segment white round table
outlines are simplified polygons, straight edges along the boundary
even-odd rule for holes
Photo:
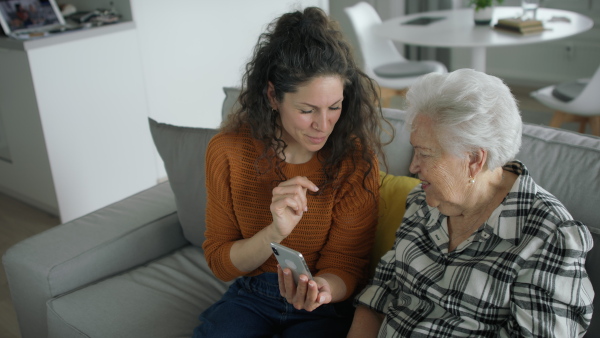
[[[485,72],[486,54],[486,48],[491,47],[538,43],[563,38],[584,32],[592,28],[593,20],[581,14],[564,10],[541,8],[537,9],[537,19],[542,21],[545,28],[544,32],[528,35],[522,35],[497,30],[492,28],[499,18],[519,17],[522,12],[521,7],[502,7],[495,7],[491,24],[483,26],[475,25],[473,17],[474,10],[470,8],[426,12],[399,17],[384,21],[381,25],[374,27],[375,33],[395,41],[412,45],[432,47],[463,47],[472,49],[472,68],[481,71]],[[422,17],[441,17],[442,19],[426,25],[410,25],[401,23]]]

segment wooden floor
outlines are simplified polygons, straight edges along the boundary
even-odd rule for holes
[[[60,223],[58,218],[39,210],[17,201],[4,195],[0,194],[0,255],[3,255],[6,250],[17,242],[50,228]],[[16,316],[11,302],[6,278],[3,267],[0,264],[0,338],[16,338],[20,337]],[[535,116],[524,113],[523,117],[524,121],[533,123],[546,124],[548,123],[552,115],[551,111],[533,99],[529,97],[529,93],[536,88],[520,87],[513,86],[512,89],[515,96],[520,103],[520,107],[522,111],[536,112]],[[394,100],[391,105],[394,106]]]
[[[8,248],[20,241],[57,225],[60,223],[58,218],[1,194],[0,195],[0,255],[3,255]],[[0,338],[19,338],[20,336],[15,312],[11,300],[3,265],[0,264]]]

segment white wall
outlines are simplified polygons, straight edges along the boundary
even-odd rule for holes
[[[240,85],[244,67],[251,55],[254,46],[259,36],[271,21],[285,12],[310,6],[318,6],[328,12],[328,0],[303,0],[299,1],[283,0],[236,0],[220,1],[198,0],[131,0],[131,6],[139,37],[142,64],[143,64],[149,116],[157,121],[182,126],[215,128],[221,123],[221,109],[224,98],[223,87]],[[159,179],[167,176],[163,164],[157,152],[156,157]]]
[[[173,1],[155,0],[131,0],[134,19],[137,24],[148,99],[149,115],[158,121],[178,125],[200,127],[217,127],[221,120],[220,115],[224,94],[221,87],[239,85],[243,68],[249,57],[258,37],[268,23],[285,12],[307,6],[317,6],[327,9],[327,0],[308,0],[296,1],[268,0],[238,1],[178,0]]]

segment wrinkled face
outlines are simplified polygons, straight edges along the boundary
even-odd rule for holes
[[[325,144],[340,117],[343,97],[343,82],[341,78],[334,76],[325,76],[315,78],[305,84],[298,87],[295,93],[285,93],[282,102],[274,100],[274,93],[270,84],[268,94],[274,109],[279,111],[279,121],[283,130],[282,138],[288,146],[285,151],[286,162],[293,163],[304,163],[310,160],[315,152],[319,151]]]
[[[413,122],[413,128],[410,139],[415,152],[410,166],[410,172],[417,175],[422,182],[422,186],[426,194],[426,201],[429,206],[438,208],[442,214],[449,216],[459,215],[463,212],[465,203],[468,197],[469,167],[469,158],[466,153],[463,158],[447,152],[442,149],[437,139],[432,120],[426,116],[417,116]]]

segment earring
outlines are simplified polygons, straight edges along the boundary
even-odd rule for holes
[[[272,113],[275,114],[279,114],[279,111],[277,109],[273,108],[272,109]]]
[[[470,177],[469,183],[473,184],[474,182],[475,184],[475,179],[471,176]]]

